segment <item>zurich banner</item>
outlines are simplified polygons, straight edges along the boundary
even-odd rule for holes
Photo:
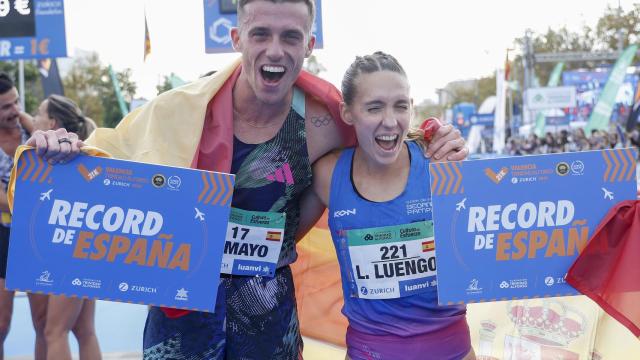
[[[538,297],[574,295],[578,292],[565,282],[566,272],[581,251],[605,214],[618,202],[636,198],[636,151],[631,149],[608,150],[430,164],[430,168],[439,304],[478,302]]]
[[[36,155],[34,150],[26,150],[20,154],[14,178],[16,182],[6,284],[8,288],[30,292],[94,298],[212,312],[214,309],[234,182],[234,175],[80,155],[68,164],[51,166]]]

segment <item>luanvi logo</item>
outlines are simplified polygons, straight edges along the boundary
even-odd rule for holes
[[[484,173],[488,176],[490,180],[497,184],[499,184],[502,180],[507,174],[508,173],[508,169],[507,167],[503,167],[497,172],[499,173],[495,173],[493,170],[489,168],[485,168]]]
[[[89,182],[96,178],[102,171],[102,167],[98,166],[94,169],[90,171],[83,165],[85,164],[79,164],[77,167],[78,172],[80,173],[87,182]]]

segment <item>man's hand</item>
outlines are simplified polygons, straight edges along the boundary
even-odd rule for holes
[[[75,133],[68,132],[63,128],[45,131],[39,130],[35,131],[25,144],[36,148],[36,154],[52,165],[58,163],[63,163],[73,160],[79,153],[84,144]]]
[[[448,124],[449,125],[444,125],[439,128],[428,145],[426,153],[427,157],[435,161],[460,161],[465,159],[469,152],[466,143],[459,130]]]

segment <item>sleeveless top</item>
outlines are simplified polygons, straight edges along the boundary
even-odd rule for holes
[[[307,146],[305,124],[305,97],[303,92],[294,86],[292,106],[281,128],[273,138],[263,143],[257,144],[245,144],[234,136],[231,172],[236,175],[232,204],[232,207],[251,211],[286,212],[285,229],[282,248],[277,266],[282,267],[293,263],[297,258],[295,246],[295,237],[300,218],[300,209],[299,204],[300,198],[306,189],[311,185],[312,171]]]
[[[14,164],[14,160],[13,156],[8,155],[0,148],[0,185],[6,193],[9,181],[11,170]],[[10,227],[11,219],[11,215],[8,211],[6,212],[0,212],[0,226]],[[24,144],[28,139],[30,135],[18,122],[18,125],[21,135],[20,145]]]
[[[438,306],[437,301],[437,291],[435,286],[430,287],[428,292],[391,299],[367,299],[357,297],[358,289],[355,285],[347,241],[345,235],[345,230],[362,229],[413,223],[421,221],[432,220],[430,186],[428,178],[428,166],[429,160],[424,157],[420,148],[415,142],[404,142],[409,149],[410,167],[408,179],[404,191],[394,199],[384,202],[373,202],[362,197],[355,188],[352,177],[352,167],[354,148],[347,149],[342,152],[334,168],[331,184],[329,204],[329,226],[340,265],[344,299],[343,314],[349,319],[349,325],[358,331],[375,335],[413,336],[441,330],[459,321],[465,321],[466,307],[458,305],[450,306]]]

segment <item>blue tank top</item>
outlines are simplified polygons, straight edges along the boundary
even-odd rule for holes
[[[247,144],[234,137],[231,172],[236,175],[232,203],[232,207],[250,211],[281,212],[286,213],[285,230],[282,247],[277,266],[281,267],[293,263],[297,257],[295,246],[295,237],[300,217],[299,200],[306,189],[311,185],[312,171],[309,159],[306,139],[305,116],[305,94],[297,88],[294,88],[291,108],[281,128],[273,138],[263,143],[257,144]]]
[[[404,142],[409,149],[410,165],[409,175],[404,191],[392,200],[384,202],[375,202],[365,199],[356,191],[352,178],[353,147],[342,152],[335,166],[332,177],[329,204],[329,226],[340,265],[344,299],[343,314],[348,318],[350,326],[361,332],[377,335],[411,336],[435,332],[464,319],[466,312],[466,306],[438,306],[436,287],[430,287],[428,291],[419,294],[390,299],[367,299],[357,297],[358,288],[352,280],[355,276],[352,269],[348,246],[344,235],[346,230],[363,229],[399,225],[432,220],[430,185],[428,179],[428,160],[424,157],[420,148],[415,142]]]

